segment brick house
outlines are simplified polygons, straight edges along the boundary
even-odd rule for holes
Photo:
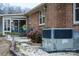
[[[27,18],[27,22],[28,28],[39,27],[54,28],[73,28],[74,30],[74,31],[78,33],[79,29],[79,17],[78,19],[79,15],[79,4],[77,3],[78,4],[68,3],[45,3],[41,4],[31,10],[27,13],[26,14]]]

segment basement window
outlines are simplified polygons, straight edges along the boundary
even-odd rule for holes
[[[72,36],[72,30],[70,29],[66,30],[60,29],[62,30],[54,30],[54,38],[57,39],[69,39],[70,38],[71,40]]]
[[[73,14],[74,20],[74,24],[79,24],[79,3],[75,3],[74,5],[73,3]]]
[[[51,39],[51,30],[50,29],[48,30],[43,30],[42,34],[43,38],[46,38]]]

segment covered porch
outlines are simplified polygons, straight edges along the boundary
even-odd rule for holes
[[[22,14],[6,14],[8,15],[3,15],[2,18],[2,29],[3,35],[9,34],[13,34],[17,33],[17,34],[21,33],[26,32],[26,17]]]

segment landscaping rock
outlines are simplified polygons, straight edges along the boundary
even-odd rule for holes
[[[55,53],[51,52],[53,53],[48,53],[45,51],[41,49],[40,50],[41,46],[37,44],[36,43],[36,47],[34,43],[34,46],[33,44],[31,45],[26,43],[26,46],[25,44],[19,45],[19,52],[24,56],[79,56],[79,53],[71,52],[53,52]]]

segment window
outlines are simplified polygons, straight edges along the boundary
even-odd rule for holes
[[[62,30],[54,30],[54,38],[57,39],[71,39],[72,37],[72,30],[68,29],[70,30],[64,30],[60,29]]]
[[[73,10],[74,8],[73,12],[74,10],[73,14],[74,20],[74,24],[75,24],[79,23],[79,3],[75,3],[77,4],[73,4]]]
[[[7,18],[4,22],[4,30],[6,31],[10,31],[10,20],[8,19]]]
[[[43,38],[47,38],[51,39],[51,30],[43,30],[42,34]]]
[[[43,9],[44,10],[39,11],[39,25],[45,25],[45,12],[47,12]]]

